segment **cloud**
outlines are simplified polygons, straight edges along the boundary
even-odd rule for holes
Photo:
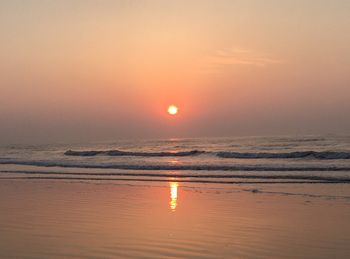
[[[267,54],[251,50],[232,47],[230,48],[220,49],[215,51],[214,53],[206,57],[204,62],[204,66],[202,71],[208,71],[217,72],[224,68],[228,66],[242,65],[243,66],[253,66],[264,67],[270,65],[282,63],[283,62],[279,59],[274,58]]]

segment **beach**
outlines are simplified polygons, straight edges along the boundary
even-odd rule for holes
[[[348,258],[350,254],[350,151],[350,138],[345,136],[302,136],[298,137],[264,137],[150,140],[144,141],[121,141],[101,143],[31,145],[10,145],[0,147],[0,258]]]
[[[0,259],[82,259],[147,258],[151,259],[180,258],[229,258],[299,258],[350,258],[350,30],[350,0],[323,1],[199,0],[173,1],[92,0],[82,1],[0,0]]]
[[[0,180],[0,258],[7,258],[347,258],[350,253],[350,192],[347,185],[331,185],[316,184],[312,186],[292,185],[221,185],[168,183],[137,183],[133,182],[113,183],[101,181],[33,180]]]

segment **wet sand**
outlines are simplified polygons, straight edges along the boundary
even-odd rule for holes
[[[0,258],[350,258],[350,193],[348,184],[288,184],[256,185],[246,184],[233,186],[216,184],[158,183],[145,183],[125,182],[38,180],[10,180],[0,179]]]

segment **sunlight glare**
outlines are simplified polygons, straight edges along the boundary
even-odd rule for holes
[[[178,187],[178,183],[174,182],[171,182],[170,185],[170,203],[169,201],[170,209],[173,211],[175,211],[177,206],[177,202],[178,192],[177,193]]]

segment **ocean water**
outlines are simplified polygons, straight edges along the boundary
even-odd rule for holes
[[[81,144],[22,145],[2,146],[0,151],[0,258],[210,258],[349,258],[350,252],[350,137],[340,136],[312,136],[288,137],[257,137],[202,139],[180,139],[133,141]]]
[[[8,145],[0,148],[0,169],[2,178],[75,180],[142,181],[164,181],[175,180],[180,182],[203,183],[222,183],[226,184],[251,183],[350,183],[350,136],[279,136],[277,137],[249,137],[193,139],[174,139],[131,141],[122,141],[82,144],[28,145]]]

